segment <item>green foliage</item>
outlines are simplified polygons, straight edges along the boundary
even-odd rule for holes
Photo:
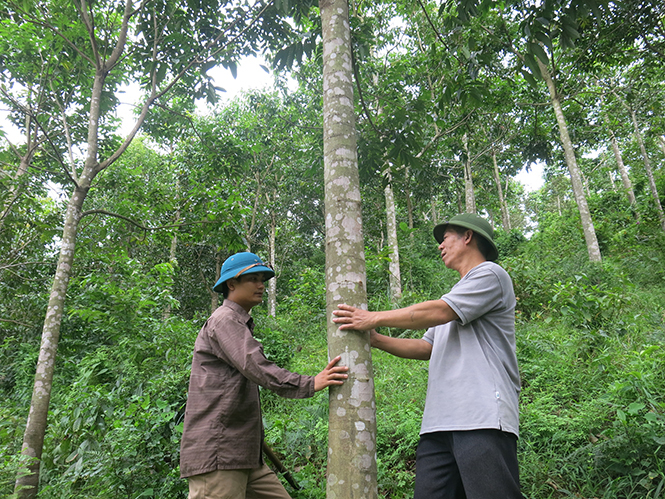
[[[632,285],[625,276],[618,276],[616,284],[592,283],[586,274],[574,275],[574,280],[564,283],[559,282],[554,284],[554,294],[549,303],[551,309],[558,312],[574,326],[597,329],[608,326],[623,316],[625,310],[632,298]],[[547,318],[551,320],[551,316]]]

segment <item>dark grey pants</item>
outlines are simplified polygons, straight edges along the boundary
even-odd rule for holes
[[[417,451],[415,493],[415,499],[523,499],[520,489],[517,456],[517,437],[511,433],[486,429],[482,430],[439,432],[421,435]]]

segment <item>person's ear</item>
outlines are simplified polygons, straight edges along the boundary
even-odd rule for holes
[[[473,238],[474,232],[470,229],[466,231],[464,235],[464,242],[467,244],[469,244]]]
[[[227,281],[227,286],[229,290],[229,291],[233,291],[235,288],[235,284],[237,283],[237,279],[233,278]]]

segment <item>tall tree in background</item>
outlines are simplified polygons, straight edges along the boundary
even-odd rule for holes
[[[324,171],[326,223],[326,297],[328,318],[339,303],[344,303],[363,308],[367,308],[365,263],[357,153],[352,68],[351,42],[347,0],[322,0],[320,4],[323,39],[323,81]],[[328,349],[330,358],[342,354],[341,364],[349,366],[349,379],[343,386],[330,390],[327,495],[328,499],[377,498],[378,494],[376,452],[376,416],[373,373],[369,333],[353,331],[340,331],[330,319],[328,325]]]
[[[71,193],[63,225],[59,256],[43,327],[41,347],[37,364],[31,404],[23,441],[23,455],[27,457],[29,472],[18,474],[15,490],[20,498],[36,497],[39,480],[39,469],[47,421],[57,349],[66,295],[74,261],[77,234],[80,222],[84,215],[83,206],[97,176],[111,166],[127,149],[155,102],[165,95],[183,88],[193,88],[195,96],[207,96],[213,100],[215,91],[204,70],[221,61],[232,66],[239,53],[253,52],[257,48],[241,36],[266,9],[264,4],[246,8],[212,2],[197,9],[188,9],[175,2],[146,2],[136,5],[130,0],[120,3],[63,3],[55,2],[36,4],[26,11],[23,4],[10,2],[2,5],[2,18],[47,32],[61,43],[51,49],[60,51],[60,69],[77,67],[76,87],[61,86],[56,79],[44,86],[56,95],[51,100],[62,104],[59,114],[66,123],[75,124],[86,138],[82,146],[84,163],[67,174]],[[130,79],[139,80],[148,95],[139,112],[135,125],[127,138],[120,142],[107,139],[109,116],[115,102],[108,97],[115,93],[120,82]],[[78,96],[78,106],[64,107],[64,97],[73,92]],[[13,64],[11,57],[23,57],[22,53],[10,53],[6,54],[8,67]],[[87,126],[77,121],[81,115],[87,117]],[[269,23],[263,23],[262,29],[269,28]]]

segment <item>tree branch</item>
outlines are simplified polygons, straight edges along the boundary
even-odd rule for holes
[[[177,228],[185,226],[210,223],[217,223],[216,221],[206,220],[202,220],[194,222],[189,222],[152,227],[145,226],[126,216],[100,209],[94,209],[92,210],[88,210],[82,213],[80,218],[95,214],[101,214],[110,216],[124,220],[138,228],[145,231],[152,231],[173,228]]]
[[[372,127],[381,139],[385,134],[379,130],[374,123],[370,115],[364,99],[362,89],[361,89],[359,72],[357,67],[355,54],[352,47],[351,51],[352,59],[352,64],[354,76],[359,97],[363,111],[369,122]]]
[[[6,319],[0,318],[0,322],[6,322],[15,324],[30,328],[36,327],[33,325],[27,324],[22,322],[9,319]]]

